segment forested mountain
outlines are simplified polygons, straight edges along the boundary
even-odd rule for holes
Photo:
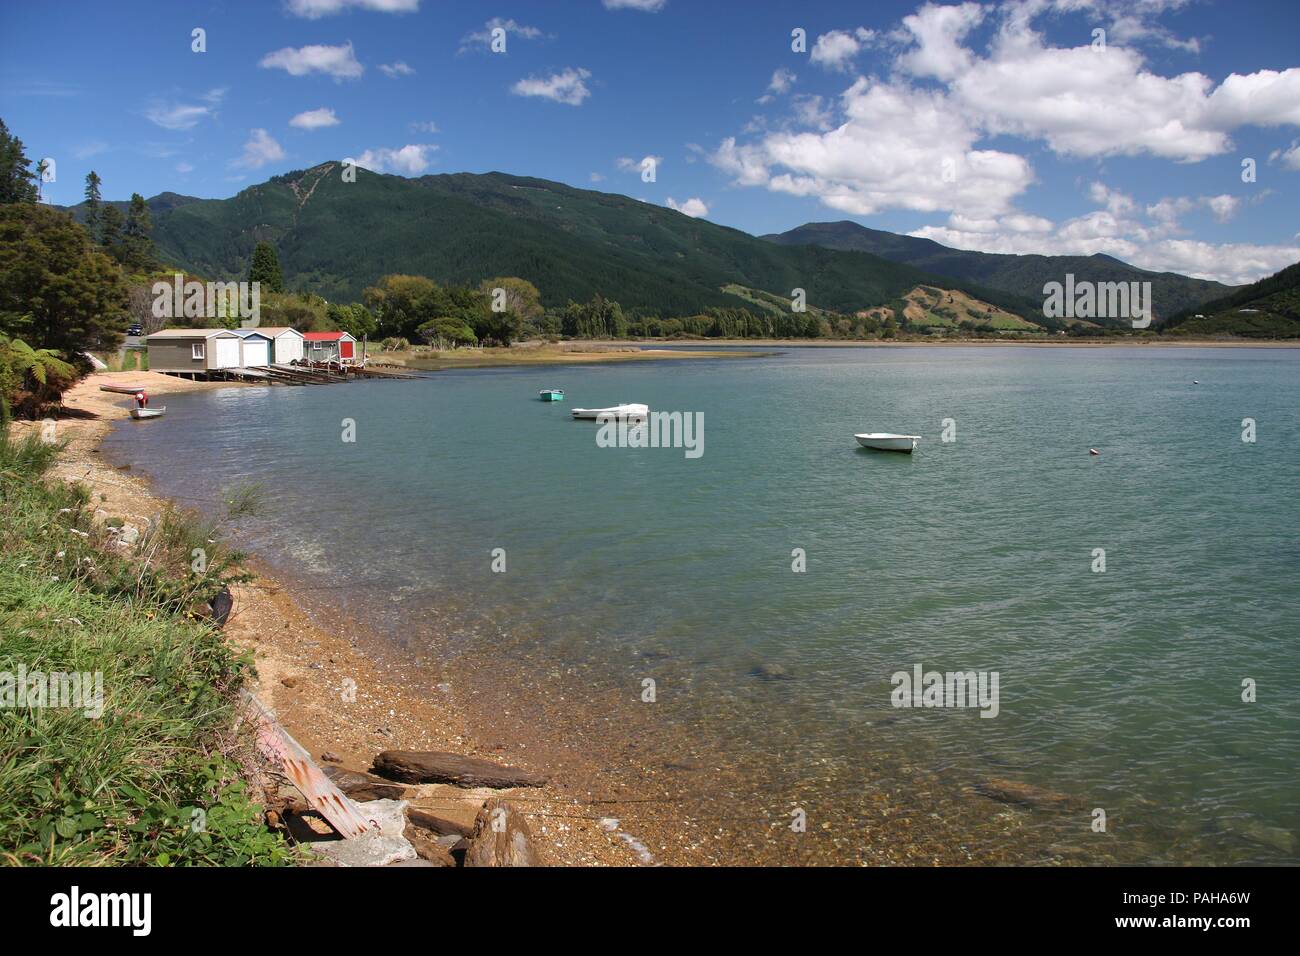
[[[1231,292],[1233,287],[1207,280],[1195,279],[1173,273],[1157,273],[1143,270],[1106,255],[1062,256],[996,254],[954,249],[930,240],[871,229],[850,221],[809,223],[783,233],[761,237],[784,246],[818,245],[826,248],[865,252],[963,282],[974,283],[1013,294],[1037,299],[1041,304],[1045,282],[1063,282],[1067,273],[1095,282],[1150,281],[1157,324],[1175,314]]]
[[[852,222],[812,223],[789,232],[760,238],[625,196],[580,189],[555,182],[500,173],[432,175],[411,179],[355,169],[355,181],[346,181],[342,162],[327,163],[279,176],[220,201],[164,193],[149,200],[155,244],[163,260],[203,276],[245,278],[256,242],[269,240],[277,249],[287,289],[315,292],[332,301],[354,301],[383,274],[420,274],[441,283],[475,285],[485,277],[514,275],[536,284],[547,309],[599,296],[619,302],[629,316],[685,317],[718,308],[746,308],[754,303],[737,288],[787,297],[801,287],[809,306],[847,315],[884,307],[905,315],[909,295],[920,285],[953,290],[1050,329],[1068,324],[1042,317],[1043,285],[1073,273],[1079,281],[1151,281],[1157,321],[1232,292],[1232,287],[1170,273],[1151,273],[1104,255],[1086,257],[992,254],[951,249],[932,241],[869,229]]]
[[[1271,276],[1247,286],[1240,287],[1227,296],[1207,302],[1172,317],[1165,328],[1172,333],[1192,335],[1233,335],[1270,338],[1283,337],[1300,337],[1300,263],[1296,263]]]
[[[485,277],[514,274],[537,285],[547,308],[604,295],[633,315],[688,316],[712,307],[741,308],[752,303],[723,289],[733,284],[787,296],[796,288],[805,289],[808,305],[845,313],[898,302],[918,284],[958,287],[976,297],[1037,321],[1038,302],[965,283],[956,283],[869,254],[805,246],[785,247],[669,209],[622,196],[578,189],[550,181],[498,173],[434,175],[411,179],[356,170],[355,182],[344,181],[341,163],[331,162],[277,177],[224,200],[200,200],[165,193],[151,201],[154,241],[163,259],[198,274],[226,278],[245,277],[256,242],[267,239],[276,245],[287,288],[314,291],[332,300],[355,300],[383,274],[406,273],[426,276],[440,282],[475,284]]]

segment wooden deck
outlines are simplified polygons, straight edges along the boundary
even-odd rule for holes
[[[426,376],[409,372],[381,370],[356,366],[342,366],[318,363],[311,365],[275,364],[257,367],[241,367],[209,370],[205,373],[190,373],[158,370],[163,373],[193,378],[201,374],[209,380],[227,380],[298,386],[342,383],[361,378],[406,380],[421,378]]]

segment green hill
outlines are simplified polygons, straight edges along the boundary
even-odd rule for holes
[[[1300,262],[1256,283],[1239,288],[1227,296],[1207,302],[1171,317],[1164,329],[1173,334],[1202,336],[1227,335],[1266,338],[1300,338]]]
[[[548,308],[601,295],[617,300],[632,315],[688,316],[712,307],[753,308],[753,300],[725,288],[738,286],[788,297],[794,288],[804,288],[809,306],[847,314],[896,301],[919,284],[954,285],[919,269],[862,252],[773,244],[736,230],[623,196],[578,189],[550,181],[500,173],[435,175],[412,179],[357,170],[356,182],[343,182],[341,163],[331,162],[280,176],[220,201],[165,194],[150,200],[156,246],[165,260],[195,273],[223,279],[245,276],[256,241],[266,239],[276,244],[287,287],[314,291],[331,300],[358,300],[364,288],[386,273],[421,274],[440,282],[473,283],[497,275],[517,275],[537,285]],[[969,294],[1036,321],[1037,302],[969,284],[959,284]]]
[[[1150,281],[1157,321],[1231,292],[1234,288],[1214,281],[1195,279],[1173,273],[1156,273],[1140,269],[1109,256],[1058,256],[995,254],[954,249],[926,239],[869,229],[851,221],[809,223],[786,232],[761,237],[768,241],[785,246],[816,245],[834,249],[865,252],[965,283],[973,283],[1036,300],[1041,306],[1044,283],[1063,281],[1066,273],[1073,273],[1077,279],[1097,282]]]

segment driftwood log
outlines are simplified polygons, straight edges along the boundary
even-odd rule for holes
[[[373,772],[379,776],[407,783],[445,783],[467,788],[484,787],[496,789],[543,786],[548,780],[545,776],[521,769],[504,766],[483,759],[442,752],[416,751],[383,751],[374,759]]]
[[[542,862],[534,846],[530,830],[522,813],[511,804],[498,798],[491,798],[484,805],[477,817],[473,834],[470,838],[463,865],[467,867],[524,867],[541,866]]]
[[[380,799],[400,799],[406,790],[404,786],[337,766],[327,766],[323,768],[324,774],[334,782],[342,792],[355,801],[364,802]]]

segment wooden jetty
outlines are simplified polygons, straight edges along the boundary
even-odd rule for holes
[[[272,365],[253,367],[237,367],[209,370],[207,378],[292,386],[335,384],[363,378],[408,380],[425,377],[411,372],[375,369],[362,366],[342,366],[332,363],[288,364],[277,363]]]

